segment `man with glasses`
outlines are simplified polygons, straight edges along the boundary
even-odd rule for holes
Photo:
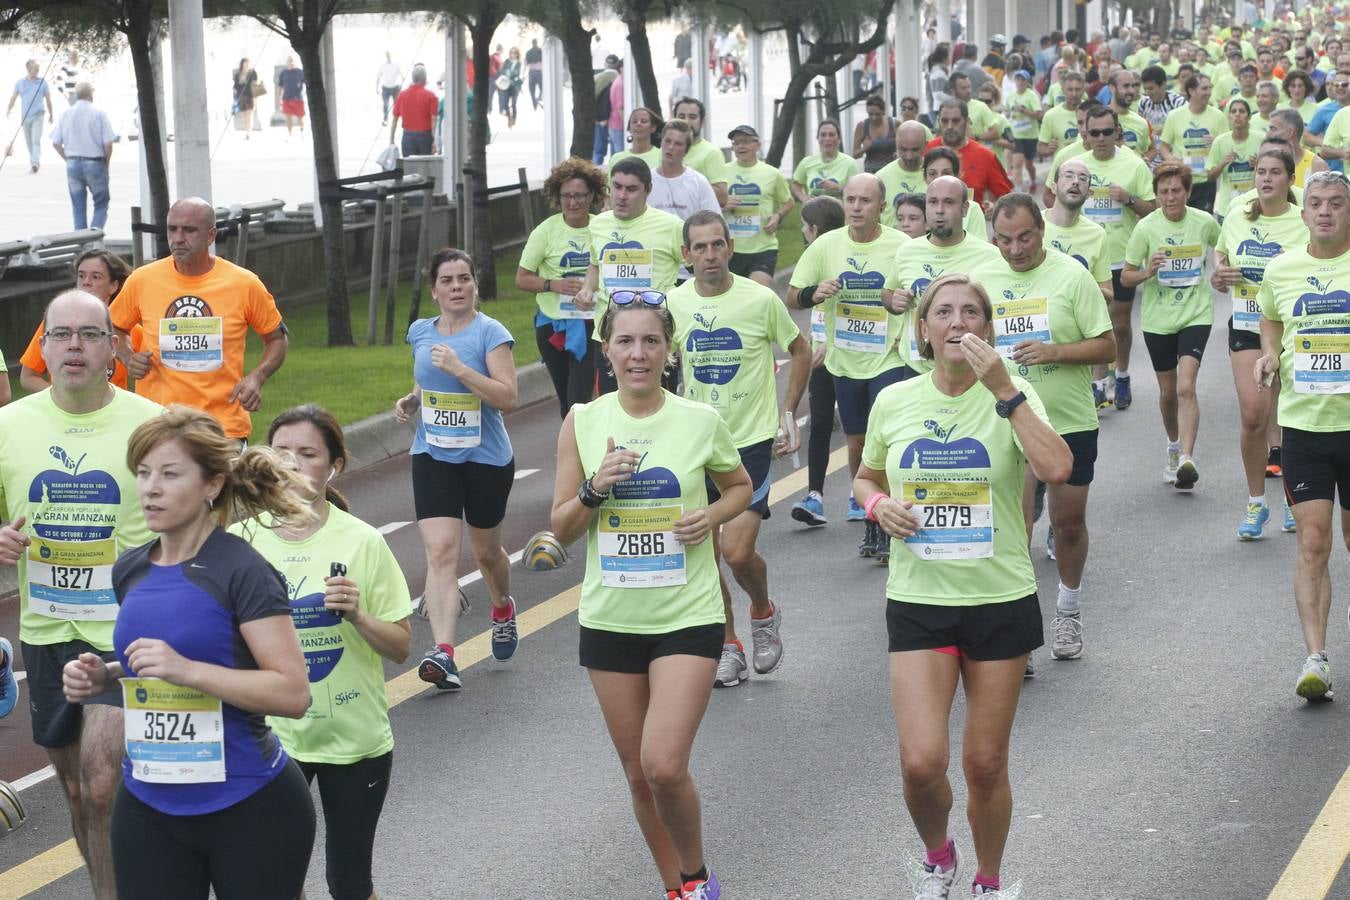
[[[751,125],[739,125],[729,133],[735,159],[725,169],[729,198],[724,211],[736,247],[730,261],[731,274],[750,278],[765,286],[771,286],[775,275],[779,244],[777,233],[780,224],[795,206],[788,183],[779,170],[759,159],[760,137]]]
[[[1327,79],[1329,73],[1318,68],[1316,55],[1312,49],[1306,46],[1305,41],[1298,41],[1298,48],[1293,55],[1295,69],[1302,71],[1312,79],[1316,88],[1321,89]]]
[[[1327,98],[1319,103],[1316,111],[1305,129],[1304,144],[1320,153],[1327,132],[1336,115],[1343,106],[1347,90],[1350,89],[1350,72],[1337,72],[1325,81],[1325,85]],[[1343,171],[1332,162],[1340,163],[1340,158],[1323,156],[1328,162],[1330,168],[1335,171]]]
[[[198,197],[181,199],[170,208],[165,222],[171,256],[142,266],[130,275],[110,307],[112,321],[121,336],[117,354],[135,381],[136,392],[160,404],[180,403],[207,411],[219,421],[227,436],[245,442],[252,429],[250,413],[259,409],[263,384],[283,365],[288,346],[287,331],[274,299],[257,275],[211,253],[216,234],[214,207]],[[246,336],[250,329],[263,338],[263,353],[252,372],[244,373]],[[131,352],[129,331],[139,323],[144,330],[145,350]]]
[[[1323,127],[1320,150],[1320,155],[1333,171],[1344,172],[1344,161],[1350,154],[1350,116],[1343,115],[1345,103],[1350,96],[1350,71],[1340,70],[1327,80],[1328,99],[1320,108],[1308,130],[1311,135],[1319,125]],[[1329,112],[1329,122],[1323,123]]]
[[[924,193],[926,189],[923,168],[923,160],[928,139],[922,124],[916,121],[906,121],[901,124],[896,132],[897,158],[886,165],[876,173],[884,187],[884,202],[881,217],[882,224],[891,228],[897,228],[897,222],[894,199],[905,194]]]
[[[94,895],[102,900],[116,896],[110,842],[110,813],[120,781],[123,750],[120,692],[105,693],[82,704],[67,703],[61,686],[64,664],[86,653],[111,659],[113,629],[119,606],[112,590],[112,569],[119,552],[151,540],[137,497],[136,477],[126,465],[126,445],[135,428],[163,412],[157,404],[112,386],[106,377],[119,341],[102,300],[74,289],[54,298],[43,315],[42,353],[52,386],[0,409],[0,507],[8,518],[0,530],[0,565],[17,566],[20,601],[20,632],[34,742],[46,749],[66,799],[76,843],[89,869]]]

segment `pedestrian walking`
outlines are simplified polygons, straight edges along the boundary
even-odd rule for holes
[[[40,165],[42,118],[42,105],[45,100],[48,124],[52,124],[54,116],[50,92],[47,82],[39,74],[39,67],[35,58],[26,61],[26,77],[18,80],[6,110],[7,116],[19,100],[21,125],[29,155],[32,174],[38,172]],[[12,143],[5,154],[9,156],[12,152]]]
[[[117,136],[106,114],[93,105],[93,86],[83,81],[76,89],[77,101],[62,116],[49,136],[56,151],[66,162],[68,188],[72,205],[74,229],[81,230],[90,227],[102,229],[106,223],[109,199],[108,166]],[[93,221],[87,218],[86,192],[93,196]]]
[[[304,73],[296,64],[293,56],[288,56],[286,68],[278,74],[276,85],[281,94],[281,109],[285,118],[288,137],[291,136],[294,126],[298,124],[302,134],[304,130],[305,104],[304,98],[305,84]]]
[[[432,154],[434,142],[432,127],[438,110],[439,100],[433,92],[426,88],[426,68],[420,64],[413,67],[412,74],[412,84],[397,95],[393,108],[393,116],[390,122],[390,145],[394,144],[394,138],[400,119],[403,119],[404,128],[401,149],[401,156]]]
[[[525,65],[528,75],[528,88],[533,109],[537,110],[542,106],[543,90],[543,53],[536,39],[532,39],[531,46],[525,53]]]
[[[78,51],[70,50],[67,55],[67,60],[61,67],[61,75],[62,89],[68,100],[68,105],[72,106],[77,102],[76,90],[81,79],[81,74]]]
[[[518,96],[523,82],[521,56],[518,48],[512,47],[507,58],[500,67],[495,79],[495,85],[499,102],[499,111],[508,119],[508,127],[514,127],[516,121]]]
[[[237,69],[233,73],[233,94],[234,110],[242,124],[246,140],[250,139],[250,133],[254,128],[255,97],[265,92],[265,88],[260,84],[256,71],[252,66],[248,58],[242,58]]]
[[[379,68],[377,76],[377,92],[382,98],[382,124],[387,125],[391,106],[398,96],[403,78],[400,65],[392,61],[391,53],[386,51],[386,60]]]

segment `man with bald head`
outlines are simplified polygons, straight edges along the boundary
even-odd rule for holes
[[[198,197],[179,200],[169,209],[166,224],[171,257],[150,263],[132,273],[111,306],[112,322],[125,341],[118,355],[136,382],[136,392],[161,404],[180,403],[207,411],[219,421],[229,437],[246,440],[251,430],[250,413],[259,408],[263,383],[283,364],[288,344],[285,326],[271,294],[255,274],[211,253],[216,231],[213,207]],[[261,360],[254,371],[244,374],[245,340],[250,328],[265,341]],[[145,330],[144,350],[133,353],[125,339],[137,323]]]
[[[86,292],[75,290],[59,294],[46,308],[41,349],[51,380],[51,389],[25,396],[0,411],[0,565],[17,566],[20,597],[20,638],[27,678],[33,740],[47,751],[68,803],[75,839],[90,872],[96,898],[115,897],[109,826],[113,800],[120,782],[122,750],[121,692],[109,692],[81,704],[67,703],[61,687],[64,663],[89,652],[111,660],[113,624],[119,608],[112,589],[112,568],[119,552],[151,540],[138,500],[135,475],[126,466],[126,447],[132,431],[161,412],[159,405],[110,385],[107,376],[118,341],[103,301]]]
[[[928,138],[924,126],[915,119],[904,122],[897,128],[895,138],[898,157],[875,173],[884,186],[885,198],[881,219],[882,224],[892,228],[896,227],[896,214],[894,205],[896,198],[907,194],[924,193],[926,186],[923,169],[923,159]]]
[[[910,240],[904,233],[881,225],[881,213],[886,200],[885,188],[876,174],[860,173],[845,181],[842,198],[847,227],[824,233],[806,248],[793,272],[787,299],[788,307],[823,308],[826,326],[826,368],[834,378],[840,421],[846,436],[851,474],[857,474],[868,416],[879,391],[903,379],[905,371],[895,343],[904,321],[883,297],[886,275],[897,248]],[[860,554],[873,556],[879,540],[873,533],[875,523],[870,523]],[[864,520],[861,506],[851,497],[847,517],[851,520]]]

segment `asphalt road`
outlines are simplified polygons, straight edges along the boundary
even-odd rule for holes
[[[1260,543],[1239,544],[1234,534],[1245,504],[1236,446],[1237,413],[1220,325],[1211,341],[1199,388],[1204,415],[1197,455],[1202,477],[1193,495],[1181,495],[1161,482],[1164,441],[1149,371],[1136,365],[1134,408],[1103,414],[1101,453],[1088,516],[1094,539],[1083,592],[1086,651],[1081,661],[1052,662],[1042,649],[1039,676],[1026,685],[1011,746],[1015,810],[1003,875],[1026,882],[1028,898],[1254,898],[1268,895],[1350,764],[1350,716],[1345,701],[1309,707],[1292,689],[1304,654],[1290,593],[1295,537],[1278,532],[1278,516]],[[808,532],[786,514],[802,490],[778,499],[761,535],[774,597],[784,610],[785,661],[779,671],[715,694],[696,745],[693,768],[702,792],[707,855],[732,899],[876,898],[904,896],[903,857],[922,848],[904,810],[886,676],[883,569],[855,556],[862,527],[841,522],[847,475],[838,467],[826,482],[830,526]],[[377,843],[376,886],[383,897],[532,898],[655,896],[659,884],[633,821],[624,783],[586,677],[576,664],[575,590],[581,571],[575,563],[545,575],[512,570],[525,636],[514,661],[472,665],[459,696],[420,692],[407,676],[392,681],[396,771]],[[21,863],[60,861],[69,832],[57,787],[49,779],[25,791],[30,824],[0,841],[0,899],[46,883],[32,897],[73,898],[90,895],[82,870],[53,879]],[[539,470],[516,481],[503,544],[512,552],[548,520],[557,406],[546,402],[510,417],[518,468]],[[347,477],[342,484],[360,515],[379,527],[412,519],[406,459],[398,458]],[[0,777],[34,768],[23,718],[0,721]],[[421,590],[425,564],[414,524],[388,533],[415,595]],[[1340,679],[1350,678],[1345,602],[1334,604],[1329,652]],[[1056,589],[1055,565],[1044,557],[1044,522],[1032,537],[1047,623]],[[487,629],[487,601],[480,581],[465,588],[474,603],[464,635]],[[952,835],[970,849],[958,766]],[[324,897],[321,837],[309,876],[309,897]],[[1343,850],[1309,858],[1313,873],[1339,869]],[[414,653],[430,641],[426,623],[414,618]],[[1347,556],[1333,554],[1333,581],[1346,584]],[[1326,896],[1350,897],[1350,879],[1341,876]],[[779,461],[774,476],[792,487],[791,461]],[[959,753],[961,702],[958,696],[953,754]],[[13,610],[6,610],[0,631],[13,634]],[[1270,503],[1278,510],[1278,482],[1268,481]]]

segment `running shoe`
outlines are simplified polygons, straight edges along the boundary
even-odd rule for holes
[[[880,566],[888,566],[890,556],[892,539],[878,524],[877,531],[877,541],[875,547],[874,561]]]
[[[1181,462],[1181,457],[1180,450],[1168,448],[1167,453],[1167,460],[1164,469],[1164,483],[1176,485],[1177,472]]]
[[[866,515],[865,511],[856,501],[852,496],[850,496],[847,509],[846,520],[851,522],[858,521],[866,521]]]
[[[781,661],[783,653],[783,644],[780,634],[782,615],[781,605],[773,603],[771,617],[763,619],[751,618],[752,656],[754,671],[758,674],[767,674],[773,671]]]
[[[1183,456],[1175,474],[1175,488],[1180,491],[1188,491],[1193,489],[1199,477],[1198,469],[1190,456]]]
[[[1237,530],[1239,541],[1253,541],[1261,538],[1263,529],[1270,516],[1270,512],[1265,503],[1248,503],[1245,517]]]
[[[746,662],[744,651],[730,646],[724,646],[717,669],[714,687],[733,687],[749,679],[749,669]]]
[[[1329,662],[1324,652],[1309,654],[1304,663],[1301,675],[1296,685],[1296,693],[1301,697],[1308,700],[1331,700],[1333,693]]]
[[[707,879],[703,880],[687,882],[683,885],[682,900],[720,900],[721,896],[720,885],[714,873],[709,869]]]
[[[11,714],[17,703],[19,694],[18,682],[14,674],[14,662],[12,644],[6,639],[0,636],[0,653],[4,658],[3,665],[0,665],[0,718],[4,718]]]
[[[793,505],[790,516],[795,520],[812,527],[824,526],[828,523],[824,511],[822,494],[815,491],[809,491],[802,500]]]
[[[1095,408],[1104,409],[1110,405],[1104,387],[1096,382],[1092,382],[1092,391]]]
[[[947,870],[912,857],[906,859],[906,875],[913,891],[915,900],[946,900],[950,897],[960,864],[960,851],[953,847],[954,859],[952,867]]]
[[[438,646],[423,658],[419,666],[418,674],[420,679],[433,685],[442,691],[457,691],[463,686],[453,657]]]
[[[1057,559],[1056,550],[1055,539],[1053,530],[1053,526],[1049,526],[1047,530],[1046,547],[1047,558],[1053,561]]]
[[[1083,648],[1083,629],[1080,613],[1057,613],[1050,626],[1054,634],[1051,653],[1054,659],[1069,660],[1081,658]]]
[[[1267,478],[1278,478],[1282,476],[1281,455],[1281,450],[1279,446],[1271,446],[1268,452],[1268,460],[1266,465],[1265,472]]]
[[[1030,679],[1035,677],[1037,673],[1034,657],[1034,653],[1030,653],[1028,657],[1024,672],[1024,679]]]
[[[491,645],[494,658],[500,661],[510,660],[518,646],[518,634],[515,603],[514,599],[507,597],[511,611],[510,617],[504,620],[492,619],[491,626]]]
[[[682,900],[680,891],[674,890],[670,890],[668,891],[664,891],[661,896],[666,900]]]
[[[1283,508],[1283,520],[1281,528],[1283,533],[1296,533],[1297,529],[1296,522],[1293,515],[1292,509],[1286,499]]]
[[[877,551],[878,536],[880,531],[879,527],[876,522],[867,521],[865,524],[865,530],[864,535],[858,547],[858,556],[862,558],[871,558],[875,556]]]
[[[1132,401],[1132,394],[1130,384],[1131,380],[1130,376],[1117,376],[1115,384],[1115,390],[1114,401],[1116,410],[1121,411],[1128,409]]]
[[[1019,881],[1009,886],[999,889],[995,889],[982,885],[972,885],[972,896],[980,897],[989,900],[1020,900],[1023,894],[1023,882]]]

